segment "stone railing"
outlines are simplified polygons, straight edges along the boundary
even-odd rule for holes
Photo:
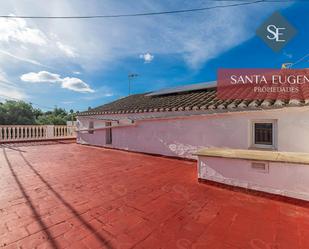
[[[3,142],[25,141],[42,140],[59,139],[72,138],[76,138],[76,127],[72,126],[58,125],[0,125],[0,143]]]

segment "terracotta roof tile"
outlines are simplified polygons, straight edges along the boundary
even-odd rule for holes
[[[102,113],[106,114],[117,113],[134,113],[157,112],[163,112],[188,111],[207,110],[226,109],[233,110],[251,108],[278,108],[286,106],[300,106],[309,104],[309,100],[303,101],[293,99],[287,100],[279,100],[281,99],[273,100],[241,100],[243,99],[235,100],[221,100],[216,97],[216,88],[209,88],[206,89],[188,92],[175,93],[163,95],[148,96],[148,93],[142,94],[135,94],[98,107],[92,109],[88,111],[82,112],[79,115],[88,115],[94,113]]]

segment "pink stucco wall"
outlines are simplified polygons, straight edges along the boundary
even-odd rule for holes
[[[107,146],[134,151],[152,153],[170,156],[189,157],[200,148],[207,147],[227,147],[237,149],[248,149],[251,145],[251,133],[252,121],[270,119],[276,121],[277,129],[277,150],[281,151],[302,152],[309,152],[309,107],[290,107],[285,109],[214,114],[177,118],[154,120],[145,120],[137,121],[136,126],[117,128],[113,128],[113,144]],[[234,159],[211,158],[201,157],[198,164],[199,177],[228,184],[297,198],[309,201],[309,165],[300,165],[269,162],[269,172],[263,173],[252,170],[250,161]],[[96,130],[93,135],[86,132],[78,133],[78,143],[105,146],[105,130]],[[90,120],[94,120],[86,117],[79,117],[79,129],[87,128]],[[105,121],[95,120],[94,124],[95,128],[104,127]],[[144,114],[133,114],[137,117]],[[125,117],[125,115],[115,115],[119,117]]]
[[[192,157],[192,153],[203,147],[225,147],[245,149],[251,147],[251,122],[254,120],[273,119],[277,120],[277,150],[282,151],[309,152],[309,107],[290,107],[282,109],[245,112],[238,112],[215,114],[208,114],[199,116],[154,120],[145,120],[137,121],[136,126],[119,128],[113,128],[113,143],[111,147],[124,149],[134,151],[152,153],[169,156]],[[94,131],[94,134],[78,133],[78,142],[81,143],[105,146],[105,130]],[[90,119],[86,117],[79,117],[80,128],[87,128]],[[95,128],[104,127],[104,121],[97,120],[95,123]],[[137,116],[143,114],[134,114]],[[126,115],[117,115],[124,117]]]
[[[205,179],[222,183],[266,192],[281,195],[305,200],[309,200],[309,165],[295,164],[272,162],[266,162],[269,166],[268,172],[262,172],[252,168],[250,160],[224,158],[208,157],[200,156],[198,163],[198,178]]]

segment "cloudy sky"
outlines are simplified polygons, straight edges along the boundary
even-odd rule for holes
[[[22,99],[44,109],[52,108],[57,106],[81,111],[119,98],[128,95],[128,73],[136,73],[140,75],[132,81],[132,92],[137,93],[179,85],[214,80],[218,68],[253,67],[280,67],[283,62],[295,62],[309,51],[308,18],[309,3],[298,1],[294,3],[264,3],[184,14],[126,18],[62,20],[22,19],[12,19],[0,18],[0,99]],[[162,11],[230,4],[231,2],[200,0],[193,1],[167,0],[162,1],[146,0],[133,1],[107,0],[57,0],[49,1],[27,0],[7,0],[0,3],[0,15],[57,16],[115,14]],[[297,36],[279,53],[274,52],[255,36],[255,29],[275,11],[280,11],[298,30]],[[301,67],[309,67],[308,59],[297,65]]]

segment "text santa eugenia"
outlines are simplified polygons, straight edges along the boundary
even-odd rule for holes
[[[273,75],[269,76],[261,75],[231,75],[230,79],[231,79],[230,83],[234,85],[237,84],[302,84],[309,83],[309,76],[307,75]]]

